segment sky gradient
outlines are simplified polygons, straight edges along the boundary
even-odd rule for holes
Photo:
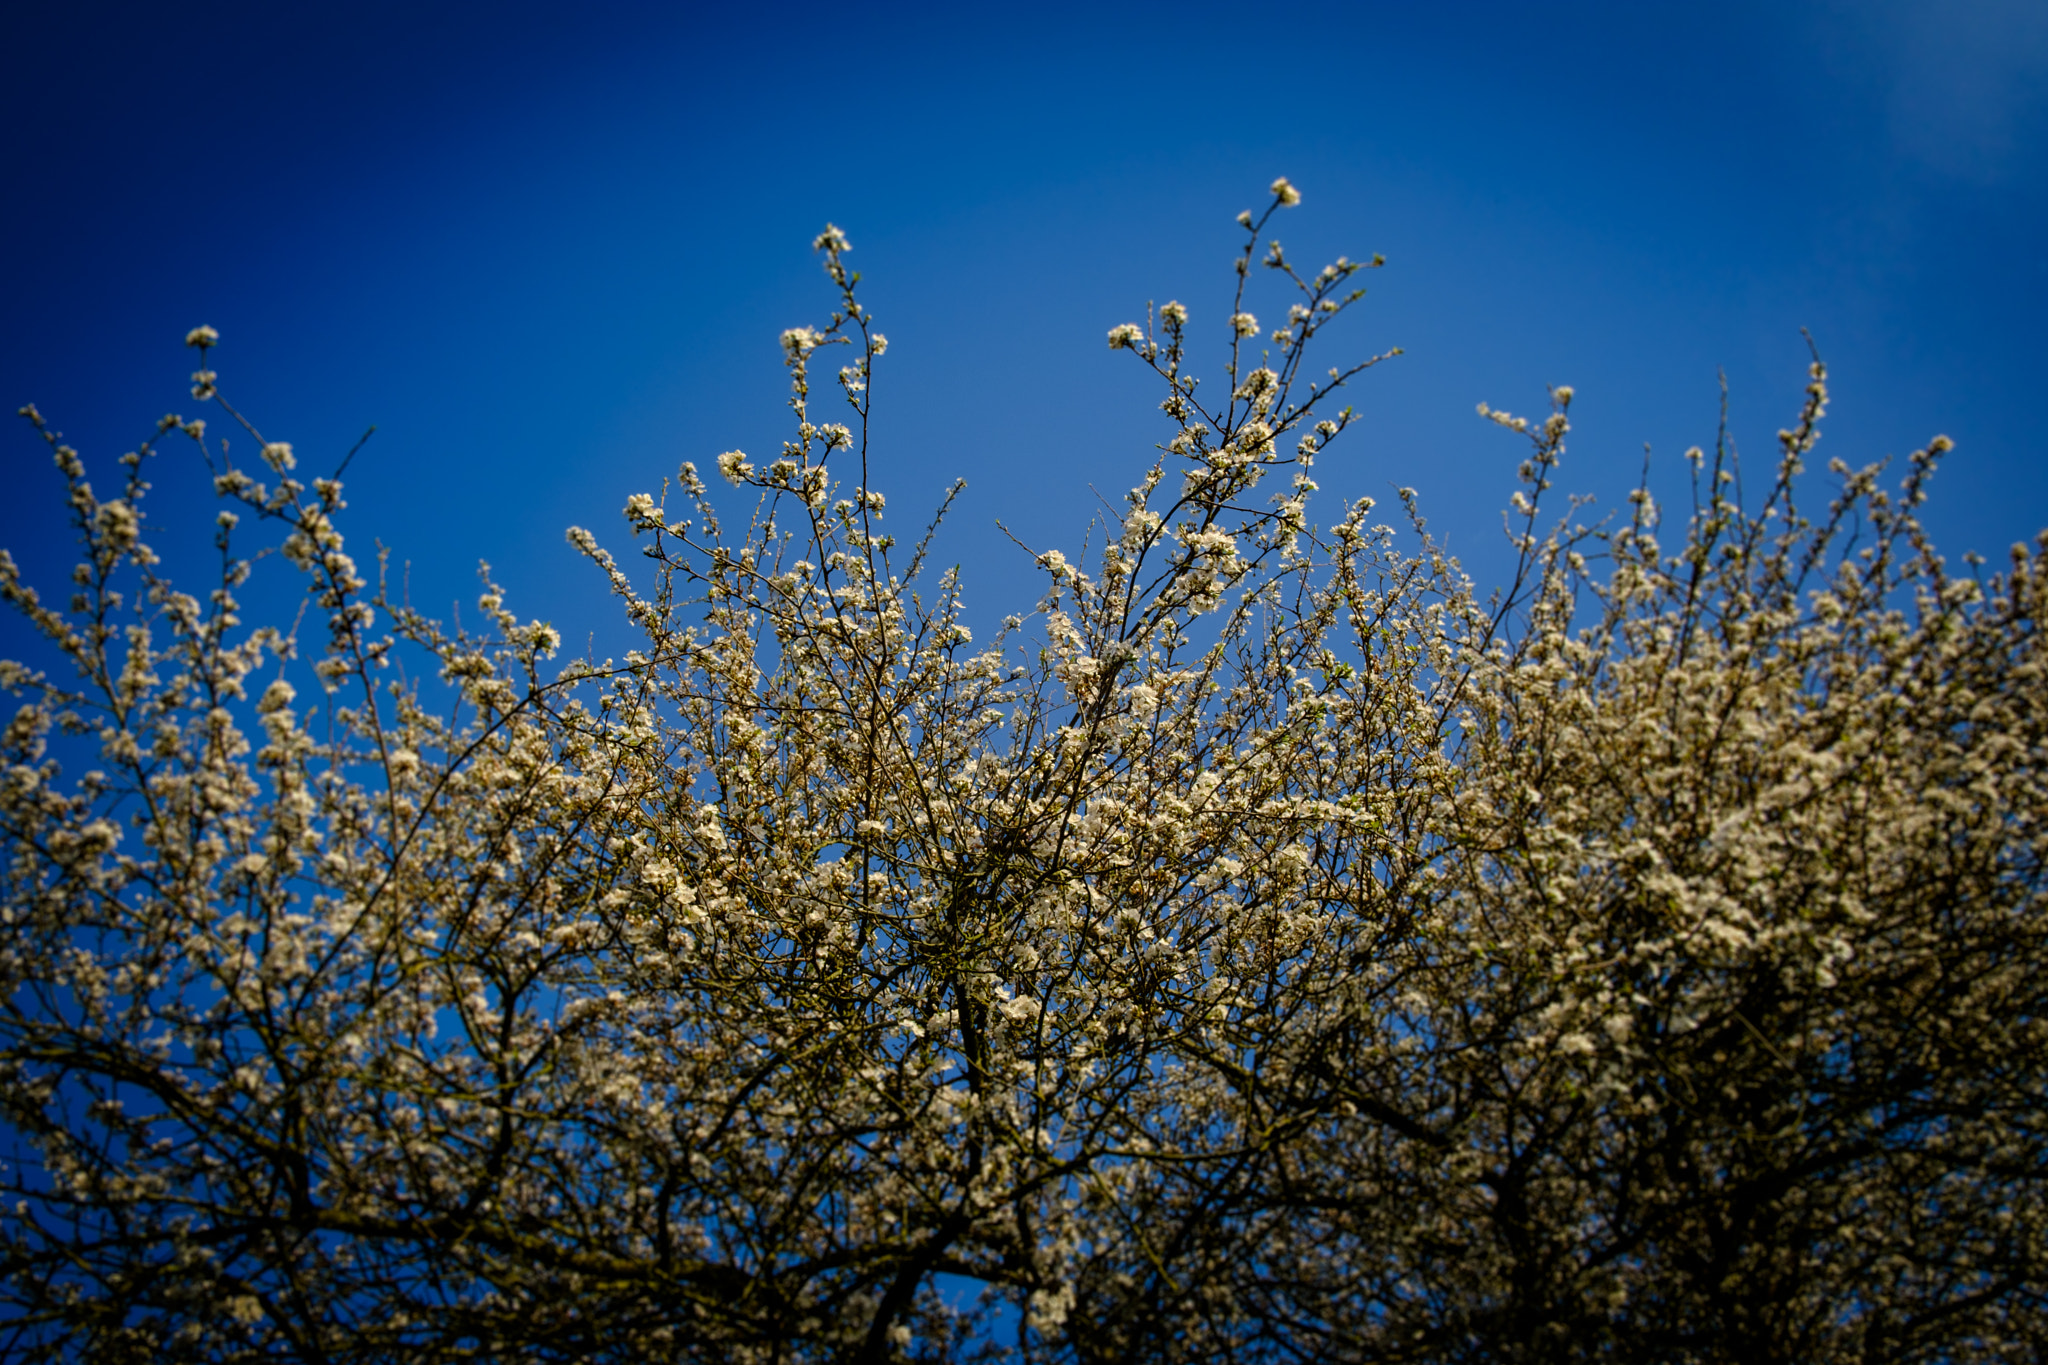
[[[428,610],[475,598],[475,561],[491,559],[516,611],[621,649],[601,582],[562,540],[575,522],[622,550],[624,499],[728,448],[772,453],[787,430],[777,333],[825,317],[832,295],[807,246],[827,219],[847,230],[866,300],[893,344],[877,375],[875,477],[902,535],[956,476],[969,481],[939,552],[962,567],[971,621],[1029,609],[1039,582],[996,521],[1035,547],[1077,550],[1095,505],[1138,480],[1167,431],[1148,375],[1103,344],[1106,329],[1174,297],[1222,341],[1237,213],[1284,173],[1306,198],[1275,225],[1298,262],[1386,254],[1324,363],[1402,345],[1407,354],[1357,384],[1361,423],[1317,465],[1328,500],[1409,485],[1483,586],[1504,564],[1498,519],[1523,451],[1473,408],[1541,409],[1547,384],[1574,384],[1576,432],[1558,483],[1618,508],[1650,445],[1659,470],[1713,438],[1725,372],[1732,434],[1757,468],[1798,411],[1809,331],[1831,367],[1834,410],[1819,451],[1857,463],[1954,437],[1929,517],[1941,549],[1992,554],[2048,524],[2048,471],[2040,437],[2048,284],[2048,8],[2037,4],[1502,4],[838,9],[416,4],[140,6],[76,2],[12,14],[2,127],[8,172],[0,397],[39,404],[112,489],[117,458],[167,409],[191,415],[185,331],[215,325],[223,390],[312,472],[328,471],[368,425],[379,430],[349,471],[351,550],[389,544]],[[72,556],[46,451],[22,422],[0,437],[0,539],[49,590]],[[190,451],[170,443],[155,475],[158,526],[203,528],[211,501]]]

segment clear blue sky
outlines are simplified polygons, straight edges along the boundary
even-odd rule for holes
[[[168,408],[188,413],[186,329],[214,324],[226,390],[320,471],[373,422],[380,430],[350,472],[355,550],[380,537],[406,559],[422,606],[472,599],[474,561],[492,558],[520,613],[551,618],[576,642],[613,615],[561,536],[573,521],[624,547],[618,507],[686,459],[773,449],[785,431],[777,334],[830,306],[808,241],[828,218],[846,229],[890,349],[877,385],[878,484],[907,521],[957,475],[970,480],[944,551],[963,565],[973,620],[1028,607],[1034,583],[994,520],[1040,546],[1077,547],[1093,485],[1112,500],[1149,462],[1158,395],[1103,333],[1171,296],[1220,329],[1237,211],[1284,173],[1307,198],[1278,225],[1299,260],[1387,255],[1340,346],[1409,352],[1356,391],[1365,423],[1318,467],[1330,496],[1409,485],[1482,579],[1498,569],[1498,519],[1521,450],[1472,413],[1476,402],[1533,411],[1552,382],[1576,385],[1578,432],[1561,483],[1617,506],[1649,442],[1666,462],[1712,438],[1723,369],[1739,444],[1761,463],[1797,409],[1808,327],[1834,370],[1835,416],[1821,450],[1856,462],[1954,436],[1932,518],[1943,550],[2002,550],[2048,523],[2041,401],[2048,387],[2048,7],[2037,3],[1777,3],[881,7],[317,3],[15,5],[0,92],[7,184],[0,398],[40,404],[102,472]],[[48,459],[21,423],[0,434],[0,539],[56,589],[68,554]],[[205,501],[189,455],[158,466],[159,519]]]

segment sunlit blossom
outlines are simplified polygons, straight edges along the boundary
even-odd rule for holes
[[[1352,325],[1351,263],[1235,262],[1234,336],[1288,308],[1279,358],[1223,347],[1227,371],[1198,386],[1181,304],[1108,333],[1159,439],[1065,526],[1005,529],[1055,540],[1009,603],[970,594],[943,526],[895,541],[878,479],[901,457],[867,407],[881,338],[828,225],[829,312],[782,333],[789,421],[762,473],[732,449],[708,489],[693,464],[623,501],[622,554],[582,527],[566,534],[618,617],[556,629],[491,573],[451,594],[363,556],[337,477],[300,482],[290,444],[257,437],[252,465],[173,413],[150,437],[202,448],[152,476],[198,480],[164,504],[133,453],[103,478],[30,407],[79,546],[69,578],[0,551],[0,595],[24,622],[0,720],[0,944],[5,1356],[26,1359],[954,1360],[2031,1359],[2045,1334],[2048,853],[2048,534],[1991,566],[1937,555],[1919,518],[1946,436],[1897,462],[1806,474],[1830,399],[1824,365],[1800,373],[1774,463],[1738,472],[1731,442],[1695,447],[1603,521],[1552,488],[1567,458],[1569,385],[1533,420],[1480,405],[1500,457],[1512,565],[1497,595],[1471,581],[1394,463],[1395,526],[1364,496],[1315,505],[1311,463],[1351,479],[1349,387],[1398,346],[1325,370],[1302,356]],[[976,392],[988,421],[1086,445],[1117,426],[1000,376]],[[821,413],[810,363],[836,344],[850,361]],[[1015,1327],[988,1335],[963,1280]]]

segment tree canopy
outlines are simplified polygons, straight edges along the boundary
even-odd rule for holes
[[[834,227],[817,239],[836,297],[826,322],[782,333],[795,427],[773,458],[724,453],[716,495],[693,465],[625,506],[631,556],[569,531],[643,640],[623,658],[555,661],[562,634],[518,615],[487,581],[474,629],[434,621],[346,553],[341,477],[314,477],[223,398],[202,327],[193,392],[262,454],[239,466],[202,420],[166,416],[104,497],[41,414],[82,550],[67,604],[54,605],[0,552],[0,591],[41,635],[40,656],[0,665],[17,705],[0,738],[5,933],[0,939],[0,1358],[125,1360],[2020,1361],[2048,1337],[2047,534],[1998,568],[1945,562],[1916,520],[1945,438],[1887,470],[1812,460],[1828,399],[1819,358],[1772,466],[1746,488],[1730,441],[1687,452],[1692,492],[1669,515],[1648,480],[1606,521],[1550,494],[1571,426],[1569,387],[1532,418],[1480,409],[1525,449],[1506,525],[1517,563],[1498,592],[1477,590],[1402,492],[1397,531],[1360,498],[1313,519],[1314,463],[1359,417],[1340,395],[1385,355],[1326,370],[1311,365],[1379,258],[1300,270],[1265,229],[1300,197],[1284,179],[1242,227],[1221,384],[1195,382],[1196,312],[1172,301],[1107,337],[1153,375],[1173,434],[1081,551],[1033,550],[1045,591],[980,643],[925,531],[901,542],[871,474],[869,377],[886,350]],[[200,452],[219,498],[217,581],[182,590],[150,547],[144,508],[159,441]],[[301,575],[309,604],[298,628],[246,623],[238,598],[257,569]]]

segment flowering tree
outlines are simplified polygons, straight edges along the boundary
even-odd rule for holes
[[[718,457],[751,505],[723,519],[695,467],[625,507],[640,570],[571,530],[645,642],[622,660],[549,664],[561,637],[484,590],[482,631],[449,630],[370,582],[344,549],[339,478],[306,479],[198,373],[194,388],[256,441],[264,469],[237,468],[199,420],[162,422],[206,455],[220,499],[221,581],[202,598],[176,589],[143,538],[148,443],[107,499],[44,421],[84,551],[68,609],[49,606],[0,555],[0,590],[47,640],[46,662],[0,664],[21,704],[4,732],[0,1083],[6,1134],[0,1356],[141,1359],[1291,1360],[1296,1359],[2016,1359],[2048,1333],[2043,895],[2043,550],[2018,547],[2004,575],[1950,574],[1913,519],[1942,440],[1888,494],[1876,469],[1850,470],[1817,522],[1793,501],[1826,401],[1820,365],[1768,493],[1745,506],[1727,442],[1700,456],[1691,517],[1672,551],[1646,489],[1623,525],[1545,520],[1572,392],[1538,422],[1486,413],[1533,443],[1509,526],[1520,560],[1510,585],[1482,600],[1408,507],[1412,552],[1359,500],[1312,524],[1313,461],[1354,419],[1335,393],[1377,360],[1311,375],[1305,356],[1358,297],[1355,261],[1301,273],[1263,228],[1299,195],[1283,180],[1244,231],[1221,390],[1197,387],[1180,303],[1108,334],[1161,384],[1173,435],[1088,554],[1041,553],[1045,598],[977,646],[953,579],[892,535],[868,468],[869,376],[885,349],[831,227],[817,241],[838,296],[826,325],[783,333],[796,428],[776,458]],[[318,646],[238,617],[251,562],[240,517],[273,536],[326,627]],[[1285,295],[1286,323],[1264,334],[1246,297],[1258,261]]]

